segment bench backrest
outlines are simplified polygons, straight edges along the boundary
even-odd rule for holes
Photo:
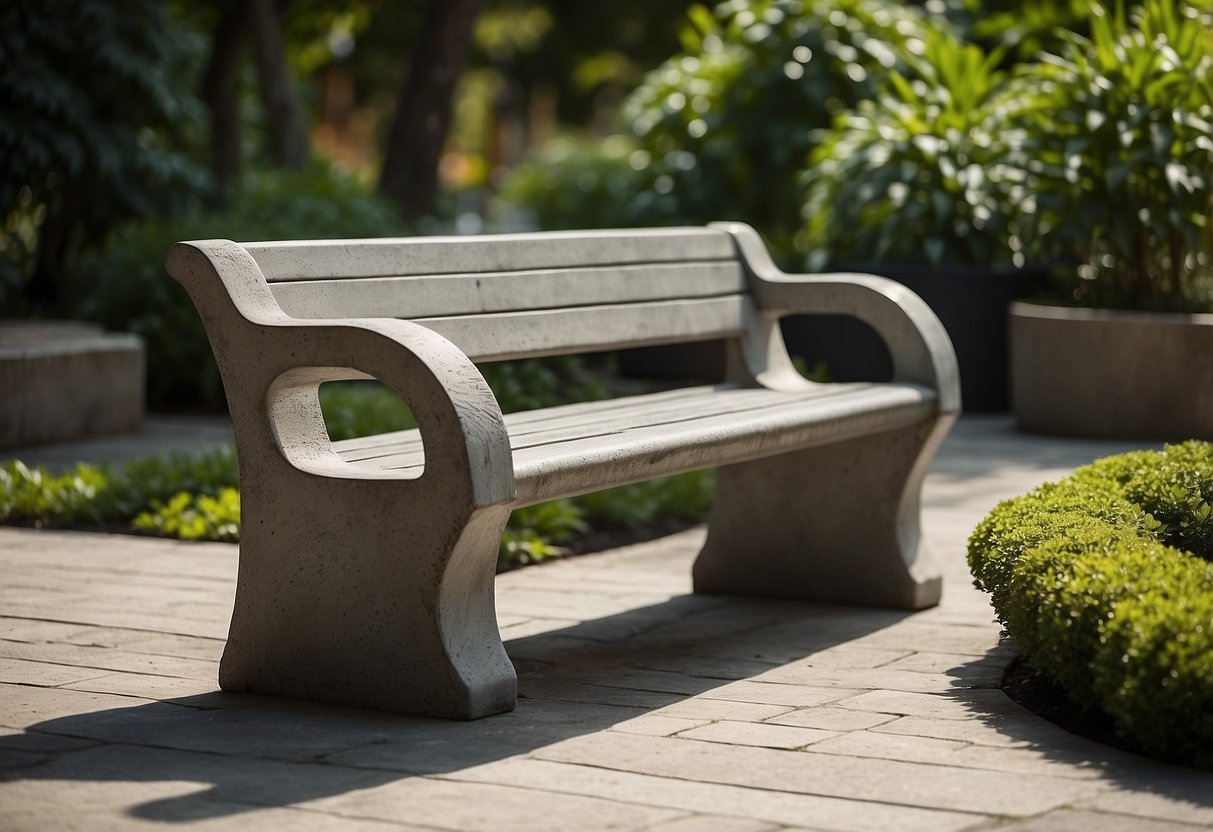
[[[475,360],[494,360],[631,346],[736,337],[743,332],[750,313],[744,269],[730,234],[709,227],[563,232],[467,237],[427,237],[375,240],[253,243],[244,244],[265,276],[275,300],[286,314],[300,318],[394,317],[411,320],[440,332]]]

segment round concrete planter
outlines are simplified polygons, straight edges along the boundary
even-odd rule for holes
[[[1061,307],[1014,303],[1010,309],[1012,402],[1017,426],[1024,430],[1060,435],[1110,438],[1147,439],[1213,438],[1213,314],[1161,314]]]

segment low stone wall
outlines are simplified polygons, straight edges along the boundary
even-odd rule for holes
[[[99,325],[78,322],[0,321],[0,448],[11,447],[137,431],[141,427],[144,411],[145,357],[143,341],[136,335],[103,332]]]

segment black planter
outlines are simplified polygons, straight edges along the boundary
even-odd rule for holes
[[[923,298],[939,317],[954,344],[959,364],[964,409],[969,412],[1003,412],[1009,409],[1008,307],[1012,300],[1034,296],[1044,283],[1043,270],[947,266],[939,268],[882,264],[862,264],[838,269],[881,275],[899,281]],[[833,381],[888,381],[892,375],[892,361],[884,344],[868,325],[847,316],[793,316],[782,321],[782,330],[790,353],[802,359],[809,370],[824,362]],[[713,381],[723,377],[724,351],[720,342],[637,349],[621,352],[620,369],[626,375],[663,378],[692,378]]]
[[[1003,412],[1009,410],[1008,305],[1015,299],[1033,296],[1044,282],[1044,272],[1036,270],[948,266],[937,268],[880,264],[867,264],[844,269],[886,276],[902,283],[920,296],[937,314],[953,342],[959,364],[964,411],[973,412]],[[789,352],[802,358],[811,369],[817,361],[825,361],[833,381],[890,380],[893,366],[887,350],[871,328],[855,319],[841,316],[799,316],[783,320],[782,328]]]

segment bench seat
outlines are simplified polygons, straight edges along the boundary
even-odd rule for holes
[[[719,384],[507,414],[504,418],[513,454],[517,507],[711,466],[744,462],[772,455],[913,425],[928,417],[937,408],[935,392],[918,384],[815,384],[805,390],[783,391]],[[420,436],[416,429],[336,442],[333,449],[344,462],[396,472],[405,477],[421,475],[424,463]]]

